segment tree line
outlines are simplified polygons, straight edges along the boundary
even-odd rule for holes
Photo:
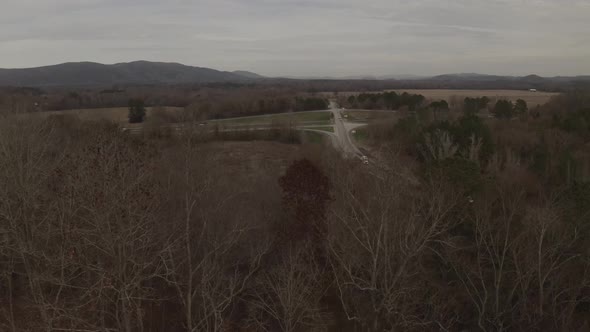
[[[413,111],[425,101],[425,97],[418,94],[409,94],[406,92],[399,94],[393,91],[377,93],[361,93],[357,95],[351,95],[345,98],[345,97],[340,98],[340,103],[348,108],[375,109],[397,110],[403,107],[407,107],[409,110]]]
[[[32,112],[77,109],[127,107],[130,100],[142,100],[146,107],[168,106],[175,107],[200,108],[207,111],[210,117],[217,118],[241,115],[267,114],[294,111],[302,111],[327,109],[328,104],[325,98],[299,90],[287,87],[247,86],[249,85],[225,86],[211,85],[213,86],[182,86],[178,87],[158,86],[151,87],[147,86],[115,87],[106,89],[94,88],[81,89],[69,88],[51,89],[46,91],[38,89],[12,89],[4,91],[0,90],[0,106],[5,109],[22,112]]]

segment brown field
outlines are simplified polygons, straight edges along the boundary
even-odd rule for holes
[[[82,120],[96,121],[101,120],[107,120],[119,123],[128,123],[128,108],[124,107],[119,108],[108,108],[86,109],[79,109],[55,111],[41,112],[37,113],[39,116],[46,117],[53,115],[73,115],[78,117]],[[163,107],[164,111],[176,113],[184,109],[177,107]],[[148,106],[146,114],[147,118],[149,118],[154,108]]]

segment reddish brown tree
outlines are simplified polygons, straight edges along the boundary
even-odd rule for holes
[[[279,184],[283,191],[283,205],[294,214],[294,223],[288,226],[284,229],[288,235],[295,239],[305,238],[310,234],[320,235],[324,233],[325,229],[325,221],[326,207],[330,197],[330,185],[329,180],[318,167],[317,167],[309,160],[304,158],[296,161],[287,169],[286,174],[279,179]]]

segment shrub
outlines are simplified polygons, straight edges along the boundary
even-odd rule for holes
[[[470,115],[478,113],[480,110],[486,108],[490,100],[488,97],[484,96],[485,97],[477,98],[472,98],[468,97],[464,99],[464,106],[463,110],[466,115]]]
[[[493,110],[494,114],[497,118],[504,119],[511,119],[514,115],[514,110],[513,105],[510,101],[506,100],[498,100],[495,105]]]
[[[144,101],[139,99],[133,99],[129,101],[129,113],[128,117],[129,119],[129,123],[142,123],[144,120],[146,112],[144,104]]]
[[[465,193],[471,193],[480,189],[483,183],[483,178],[481,174],[481,170],[477,163],[467,159],[459,157],[454,157],[428,163],[425,168],[425,174],[429,177],[440,177],[454,186],[460,189]]]

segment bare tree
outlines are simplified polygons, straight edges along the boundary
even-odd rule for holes
[[[407,183],[395,175],[381,179],[377,178],[363,179],[363,187],[372,188],[371,194],[363,194],[363,188],[349,181],[342,180],[339,184],[339,199],[343,206],[336,206],[332,212],[329,242],[330,261],[343,307],[349,319],[357,321],[368,330],[413,329],[422,329],[433,326],[442,327],[445,323],[438,320],[440,312],[429,315],[424,307],[427,298],[433,297],[437,290],[428,286],[428,276],[423,265],[427,260],[440,254],[440,248],[446,237],[445,233],[450,226],[449,216],[457,201],[441,184],[432,183],[426,196],[413,195],[411,187],[399,185]],[[354,179],[351,174],[340,179]]]
[[[270,242],[262,241],[255,244],[244,243],[244,239],[251,239],[249,235],[256,230],[232,217],[231,210],[237,206],[230,206],[242,192],[225,191],[213,174],[218,174],[215,156],[209,155],[195,145],[199,138],[199,133],[187,130],[183,138],[182,158],[178,163],[180,167],[179,177],[170,176],[171,193],[176,191],[179,205],[173,225],[180,231],[171,234],[166,247],[161,256],[168,269],[167,279],[176,288],[184,313],[186,329],[190,331],[219,331],[224,327],[229,316],[228,312],[245,289],[249,280],[258,269],[263,255],[268,249]]]
[[[498,188],[495,194],[476,201],[470,218],[465,221],[473,230],[474,242],[471,238],[456,239],[445,255],[476,311],[475,315],[478,328],[484,331],[539,329],[560,331],[575,328],[574,321],[575,309],[578,303],[586,301],[585,291],[588,286],[588,267],[576,249],[579,238],[577,231],[563,223],[558,215],[549,208],[540,206],[527,207],[523,193],[516,193]]]
[[[325,330],[330,320],[322,306],[321,301],[327,290],[326,275],[326,268],[315,259],[313,254],[314,246],[309,243],[305,245],[291,246],[277,266],[262,271],[250,289],[247,302],[250,306],[250,321],[256,330],[273,331],[277,330],[289,332],[296,331],[318,331]]]
[[[22,280],[27,288],[27,293],[31,300],[30,310],[39,323],[34,328],[50,331],[61,314],[55,307],[61,297],[60,291],[50,293],[45,291],[47,286],[59,283],[63,266],[63,246],[59,246],[63,225],[53,218],[51,205],[46,204],[42,198],[47,198],[46,185],[52,171],[63,155],[52,146],[53,131],[51,127],[39,122],[24,118],[9,117],[1,123],[0,152],[0,176],[2,185],[0,191],[0,227],[3,232],[3,258],[8,264],[3,267],[3,273],[8,283],[9,302],[8,307],[10,325],[11,329],[16,330],[14,298],[14,290]],[[15,266],[22,266],[22,269],[15,270]]]
[[[155,241],[156,223],[154,212],[159,205],[152,169],[154,161],[148,148],[128,142],[126,137],[115,126],[89,132],[85,142],[76,149],[60,170],[61,184],[58,188],[59,202],[63,206],[70,206],[73,213],[67,217],[75,221],[68,244],[73,259],[83,277],[76,281],[77,289],[84,290],[79,293],[80,305],[90,310],[94,315],[88,318],[88,324],[94,324],[104,329],[113,328],[123,331],[142,331],[145,315],[143,307],[146,301],[155,301],[150,284],[159,277],[161,269],[157,255],[160,244]]]

